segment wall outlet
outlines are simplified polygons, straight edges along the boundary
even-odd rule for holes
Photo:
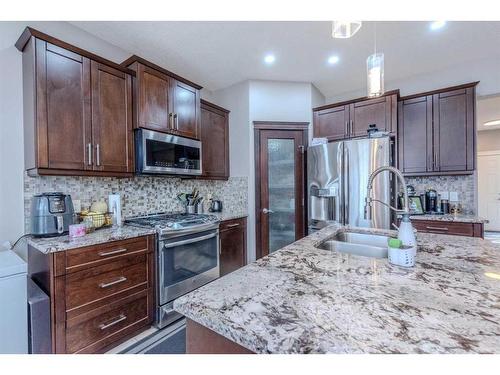
[[[458,200],[458,193],[456,192],[449,192],[449,200],[452,202],[458,202],[459,198]]]
[[[440,194],[442,200],[445,199],[445,200],[449,200],[449,192],[447,191],[441,191],[443,192],[438,192],[438,194]]]

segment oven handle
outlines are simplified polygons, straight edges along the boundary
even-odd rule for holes
[[[212,238],[216,237],[219,233],[215,232],[214,233],[207,235],[186,240],[171,243],[165,244],[164,243],[163,248],[170,248],[178,246],[180,246],[192,243],[198,242]]]

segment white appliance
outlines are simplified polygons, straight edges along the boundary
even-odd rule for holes
[[[0,251],[0,354],[19,354],[28,353],[28,333],[27,310],[27,264],[16,254],[10,250]]]

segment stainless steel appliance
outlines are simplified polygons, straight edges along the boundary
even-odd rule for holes
[[[201,149],[201,142],[196,140],[144,129],[138,129],[135,134],[136,156],[136,169],[138,173],[147,174],[166,174],[189,175],[201,175],[202,170]]]
[[[211,212],[222,212],[223,207],[222,202],[223,201],[217,200],[212,200],[211,203],[209,210]]]
[[[379,167],[392,165],[392,145],[389,137],[380,137],[328,143],[309,147],[307,153],[307,171],[308,178],[307,185],[309,201],[308,208],[308,223],[310,232],[323,227],[332,222],[359,227],[367,227],[389,229],[392,221],[391,213],[388,207],[381,205],[374,207],[371,219],[364,219],[364,204],[366,196],[366,188],[370,174]],[[390,203],[394,205],[394,191],[389,173],[380,173],[375,179],[373,184],[372,199]]]
[[[157,327],[162,328],[177,320],[183,316],[173,310],[173,300],[219,277],[219,221],[216,216],[204,214],[182,214],[158,214],[125,220],[125,224],[142,227],[156,229],[158,239],[157,248]]]
[[[31,203],[31,234],[35,236],[46,237],[62,235],[68,232],[70,224],[74,224],[74,211],[71,196],[58,192],[52,193],[45,193],[33,196]]]

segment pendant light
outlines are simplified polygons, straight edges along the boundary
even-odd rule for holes
[[[380,96],[384,94],[384,53],[377,53],[376,38],[376,23],[374,29],[374,53],[368,57],[366,62],[367,66],[367,97],[376,97]]]
[[[361,21],[332,21],[332,37],[337,38],[344,39],[352,37],[361,27],[362,23]]]

